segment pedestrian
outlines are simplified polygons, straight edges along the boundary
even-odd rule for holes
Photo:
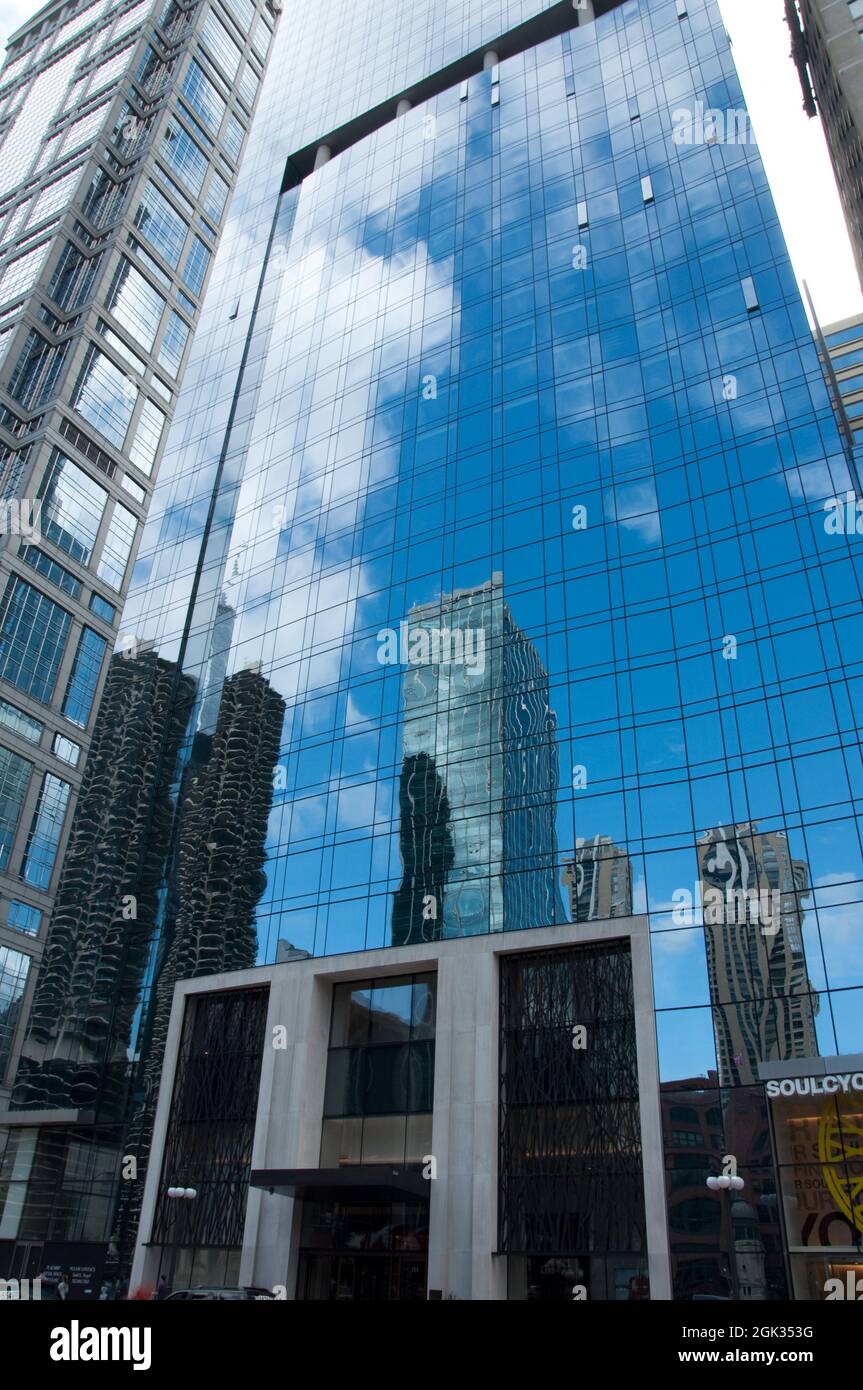
[[[163,1274],[160,1278],[155,1296],[157,1300],[162,1300],[168,1297],[171,1292],[171,1286],[167,1280],[167,1276]]]
[[[67,1273],[63,1272],[57,1284],[54,1295],[56,1299],[64,1300],[68,1300],[71,1289],[71,1279]]]

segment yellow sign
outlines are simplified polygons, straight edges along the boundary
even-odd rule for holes
[[[821,1110],[818,1134],[818,1151],[824,1177],[839,1210],[852,1225],[863,1233],[863,1112],[860,1100],[849,1095],[842,1095],[830,1099]]]

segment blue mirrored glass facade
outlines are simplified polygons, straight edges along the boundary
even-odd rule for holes
[[[119,856],[68,927],[91,826],[75,830],[48,945],[61,965],[39,981],[14,1103],[41,1108],[57,1095],[83,1104],[95,1069],[106,1120],[119,1123],[130,1094],[154,1094],[176,979],[259,964],[558,925],[639,917],[651,933],[674,1294],[734,1288],[739,1298],[817,1297],[811,1243],[852,1249],[860,1226],[850,1152],[834,1195],[841,1235],[814,1243],[783,1195],[811,1160],[772,1142],[764,1066],[829,1060],[863,1053],[859,705],[861,633],[859,539],[830,509],[856,487],[754,140],[680,138],[682,111],[746,112],[715,0],[631,0],[470,73],[367,132],[357,118],[541,13],[542,4],[412,5],[331,5],[318,25],[281,26],[145,528],[90,764],[118,755],[148,769],[109,813],[149,836],[150,859],[133,884]],[[89,941],[109,960],[103,921],[123,891],[137,893],[138,916],[103,1002],[75,986],[73,965]],[[736,1154],[747,1198],[727,1207],[704,1192],[704,1173]],[[165,737],[156,751],[143,725],[120,753],[117,711],[151,712]],[[334,157],[307,172],[304,152],[336,131]],[[144,1106],[131,1126],[144,1149],[153,1117]],[[56,1015],[75,1018],[58,1064]]]

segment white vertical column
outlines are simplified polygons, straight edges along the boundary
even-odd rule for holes
[[[432,1151],[437,1161],[437,1178],[431,1182],[428,1287],[463,1300],[485,1300],[505,1297],[505,1263],[490,1254],[496,1249],[498,1085],[497,960],[487,940],[477,941],[456,952],[444,953],[439,963],[435,1051],[434,1109]]]
[[[672,1297],[669,1240],[667,1224],[664,1162],[658,1064],[649,925],[647,917],[631,918],[632,933],[630,937],[639,1089],[639,1105],[648,1264],[651,1300],[668,1300]]]
[[[317,1168],[319,1163],[329,1028],[331,991],[328,984],[301,965],[276,967],[273,972],[251,1169]],[[295,1297],[296,1269],[302,1202],[278,1194],[250,1188],[245,1225],[240,1282],[268,1287],[285,1284],[289,1297]]]

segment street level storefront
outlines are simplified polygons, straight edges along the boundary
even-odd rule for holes
[[[855,1297],[858,1286],[863,1292],[863,1058],[857,1056],[813,1059],[805,1063],[761,1065],[768,1102],[794,1300],[811,1301]]]

